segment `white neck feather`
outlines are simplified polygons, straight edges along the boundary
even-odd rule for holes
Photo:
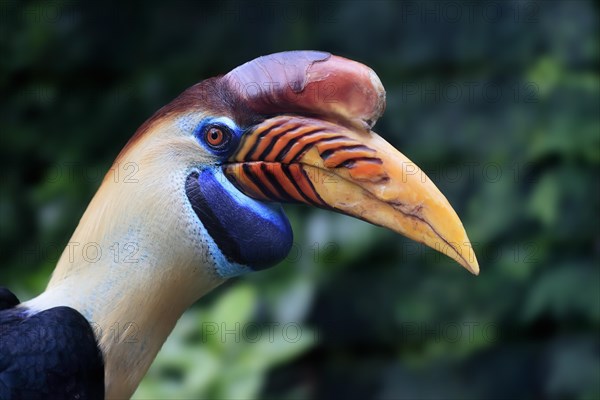
[[[120,169],[119,174],[109,172],[85,213],[61,257],[45,292],[22,305],[35,312],[58,306],[70,306],[84,315],[96,330],[98,340],[104,356],[107,398],[122,398],[131,396],[180,316],[195,301],[223,281],[214,271],[213,262],[206,243],[206,233],[193,212],[185,194],[185,180],[190,169],[202,162],[201,154],[193,138],[178,133],[174,128],[163,126],[155,129],[153,134],[144,135],[135,145],[118,159],[114,167]]]

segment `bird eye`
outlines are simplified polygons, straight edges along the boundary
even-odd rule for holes
[[[205,130],[205,140],[207,144],[211,147],[215,149],[222,149],[228,143],[231,138],[231,133],[226,129],[219,126],[212,126]]]

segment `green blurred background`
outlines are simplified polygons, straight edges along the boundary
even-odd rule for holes
[[[321,49],[366,63],[378,73],[387,90],[388,110],[374,129],[422,167],[449,199],[464,222],[479,258],[482,274],[476,278],[445,257],[390,232],[350,218],[300,206],[286,207],[295,232],[295,246],[287,260],[271,270],[231,280],[192,307],[183,317],[135,395],[137,399],[164,398],[278,399],[329,398],[598,398],[600,394],[600,242],[599,223],[600,105],[598,3],[583,1],[388,2],[384,1],[310,2],[140,2],[127,5],[72,1],[16,2],[0,1],[0,230],[1,252],[0,282],[26,300],[43,290],[52,270],[86,206],[121,147],[147,117],[193,83],[226,71],[257,56],[290,49]]]

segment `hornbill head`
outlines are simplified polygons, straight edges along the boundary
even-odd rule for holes
[[[104,357],[107,397],[124,397],[132,394],[181,314],[191,304],[227,278],[274,265],[283,260],[292,246],[292,230],[279,202],[298,202],[342,213],[391,229],[447,255],[476,275],[480,269],[462,224],[446,198],[415,164],[371,130],[385,108],[385,92],[377,75],[365,65],[323,52],[294,51],[257,58],[220,77],[208,79],[189,88],[144,123],[121,152],[88,207],[61,257],[45,292],[23,305],[36,312],[58,306],[71,306],[99,329],[96,335]],[[114,340],[110,334],[114,326],[127,327],[121,338],[132,338],[136,341]]]
[[[323,52],[296,51],[273,54],[255,59],[218,78],[206,80],[190,88],[156,114],[141,130],[141,134],[167,119],[171,130],[190,139],[189,154],[181,156],[180,168],[186,175],[185,192],[192,208],[211,239],[211,253],[217,255],[216,272],[223,277],[231,277],[247,271],[258,270],[277,264],[287,255],[292,244],[292,234],[288,220],[277,203],[296,202],[343,213],[390,229],[444,253],[476,275],[479,271],[478,263],[461,222],[446,198],[416,165],[371,129],[385,109],[385,91],[377,75],[369,68],[359,63]]]

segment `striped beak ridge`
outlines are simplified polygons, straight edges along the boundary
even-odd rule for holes
[[[392,230],[449,256],[472,273],[478,276],[479,268],[476,257],[461,221],[445,197],[421,169],[368,127],[336,122],[332,120],[294,115],[280,115],[265,120],[245,134],[236,152],[223,167],[225,174],[240,191],[253,198],[264,201],[302,203],[346,214]]]

